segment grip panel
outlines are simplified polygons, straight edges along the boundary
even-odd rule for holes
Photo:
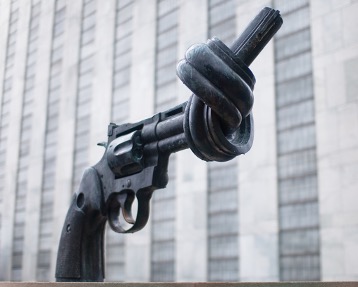
[[[105,226],[107,218],[103,215],[102,208],[101,184],[97,173],[94,168],[89,168],[85,170],[79,189],[74,195],[63,227],[57,256],[56,277],[56,281],[61,282],[72,282],[95,281],[100,282],[104,280],[104,238]]]

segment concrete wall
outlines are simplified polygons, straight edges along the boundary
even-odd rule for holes
[[[72,194],[73,157],[75,126],[76,101],[78,78],[79,42],[72,39],[79,39],[81,31],[81,14],[82,8],[81,1],[67,1],[66,6],[66,10],[67,16],[65,22],[65,27],[63,59],[63,64],[61,79],[61,93],[59,119],[60,123],[58,133],[58,143],[54,197],[54,202],[53,241],[51,273],[54,278],[58,245],[63,225]]]
[[[142,0],[137,2],[134,8],[132,54],[131,85],[130,112],[130,122],[139,121],[154,114],[154,99],[155,87],[154,83],[155,77],[155,58],[156,28],[156,5],[154,0],[146,1]],[[125,247],[126,249],[126,271],[125,278],[129,281],[150,281],[150,243],[151,238],[150,219],[147,226],[138,233],[125,235],[126,239]],[[124,236],[119,233],[118,236]]]
[[[254,91],[255,99],[253,110],[255,129],[254,143],[250,152],[239,158],[239,185],[240,253],[240,280],[245,281],[279,281],[278,242],[278,228],[276,150],[275,96],[274,83],[274,48],[272,40],[250,67],[257,80]],[[262,1],[241,1],[237,8],[238,30],[242,31],[250,20],[265,6],[271,6],[271,1],[260,0]]]
[[[207,277],[207,251],[208,249],[206,241],[207,233],[207,196],[206,192],[207,188],[206,183],[207,169],[205,163],[197,159],[195,155],[189,150],[177,154],[176,201],[176,276],[178,281],[205,281]],[[182,59],[187,49],[195,43],[205,42],[207,39],[207,1],[203,0],[197,1],[181,1],[179,21],[179,40],[178,59]],[[192,93],[178,79],[179,103],[186,101]],[[200,9],[201,13],[197,13]]]
[[[358,84],[358,33],[356,29],[358,25],[358,1],[330,1],[311,1],[312,37],[314,76],[317,135],[317,155],[321,234],[321,268],[322,280],[358,280],[358,275],[358,212],[358,176]]]
[[[42,176],[43,168],[44,149],[46,125],[47,112],[34,113],[32,127],[34,127],[32,133],[30,147],[30,160],[31,164],[28,170],[28,179],[27,196],[30,200],[26,200],[26,211],[24,248],[25,250],[23,260],[23,280],[36,280],[37,259],[39,239],[40,221],[41,199],[41,192],[43,180]],[[33,107],[35,111],[46,111],[48,94],[48,86],[49,84],[48,77],[41,77],[41,74],[48,74],[50,65],[50,53],[51,47],[54,1],[45,1],[42,5],[39,27],[39,32],[40,38],[37,52],[36,79],[34,94],[35,94]]]

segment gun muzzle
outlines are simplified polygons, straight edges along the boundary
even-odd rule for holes
[[[232,44],[230,49],[216,37],[206,43],[192,46],[185,54],[185,59],[179,62],[177,68],[177,74],[186,86],[194,93],[186,106],[184,121],[184,132],[190,149],[201,159],[207,161],[226,161],[249,151],[253,142],[253,120],[251,112],[253,104],[253,90],[256,78],[248,67],[282,25],[282,20],[279,11],[266,7],[256,16],[236,41]]]

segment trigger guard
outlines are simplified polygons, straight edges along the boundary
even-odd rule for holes
[[[119,219],[120,212],[122,207],[121,205],[125,206],[130,203],[135,199],[129,196],[129,202],[123,199],[123,195],[124,196],[129,194],[118,194],[112,199],[109,207],[108,216],[108,221],[110,226],[112,230],[118,233],[132,233],[136,232],[140,230],[145,226],[148,221],[149,217],[149,205],[152,194],[152,191],[148,192],[141,191],[143,192],[137,192],[136,196],[138,203],[138,210],[136,218],[133,222],[133,226],[127,229],[123,227]]]

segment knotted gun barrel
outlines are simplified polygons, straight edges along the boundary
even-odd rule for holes
[[[253,140],[253,121],[251,113],[253,102],[253,91],[256,78],[248,67],[282,25],[282,19],[278,11],[265,7],[254,19],[235,42],[229,48],[216,38],[211,39],[205,44],[194,45],[186,52],[185,59],[178,64],[177,74],[182,80],[195,94],[189,99],[185,114],[184,127],[186,137],[191,150],[200,158],[207,161],[226,161],[246,152],[251,148]]]
[[[253,139],[253,121],[252,117],[253,93],[255,77],[248,67],[281,26],[282,22],[279,12],[270,8],[264,8],[249,25],[242,34],[233,44],[230,49],[217,38],[213,38],[205,44],[194,45],[186,52],[184,60],[180,61],[177,67],[177,73],[180,78],[194,93],[187,102],[137,123],[118,125],[111,123],[108,129],[108,140],[103,157],[96,165],[85,170],[78,190],[74,195],[63,228],[57,257],[56,276],[57,281],[104,281],[104,231],[107,220],[112,229],[119,233],[132,233],[140,230],[146,225],[149,215],[150,200],[155,189],[165,188],[168,182],[167,168],[170,154],[190,148],[196,156],[205,161],[226,161],[246,152],[251,148]],[[138,203],[136,218],[132,217],[132,204],[136,198]],[[120,220],[120,214],[132,226],[126,230]]]

